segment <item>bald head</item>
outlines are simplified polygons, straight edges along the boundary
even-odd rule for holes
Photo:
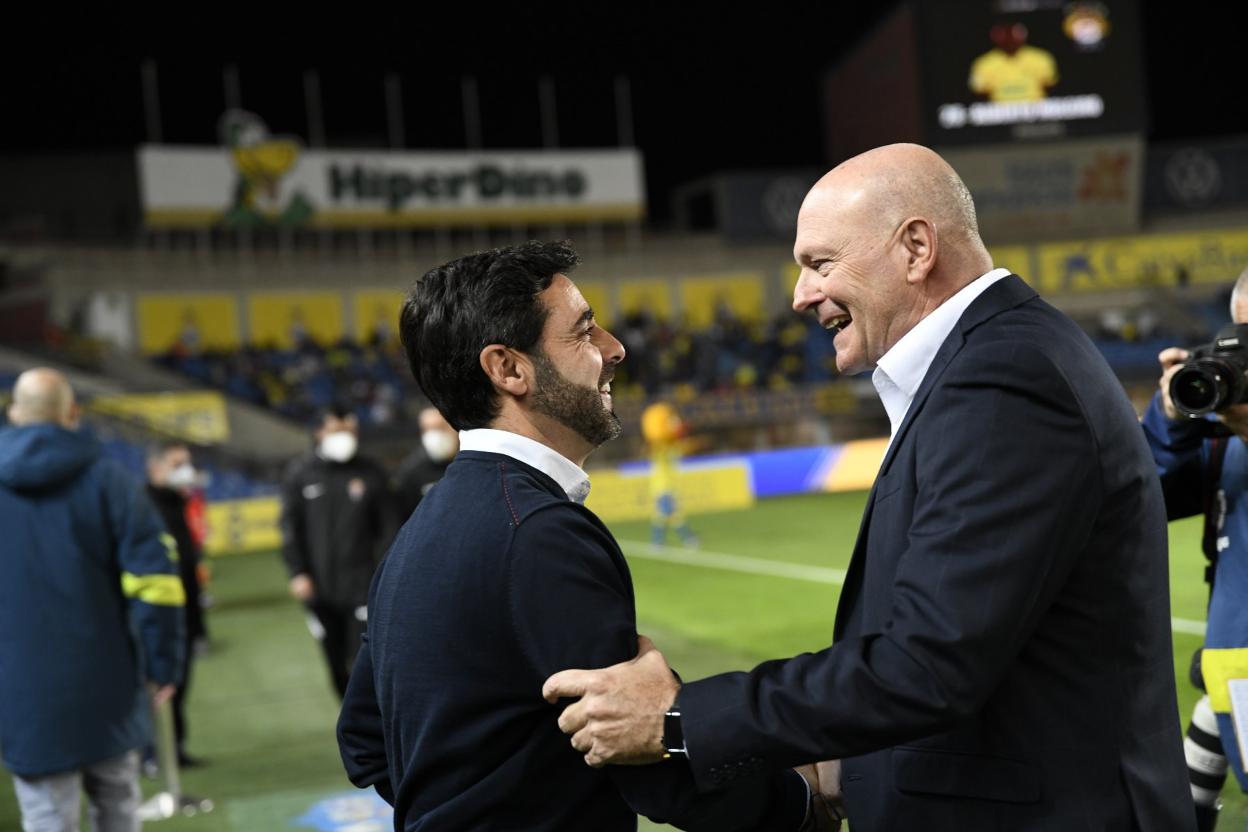
[[[824,176],[808,194],[802,210],[812,209],[819,213],[848,212],[891,233],[907,218],[922,217],[934,223],[941,235],[951,242],[966,241],[981,245],[975,209],[970,192],[952,167],[932,150],[916,144],[893,144],[874,149],[847,160]]]
[[[992,267],[991,258],[980,239],[972,196],[954,170],[932,150],[918,145],[897,144],[878,148],[848,160],[824,176],[808,194],[799,212],[794,257],[801,270],[794,292],[794,310],[813,312],[823,327],[836,331],[837,366],[843,373],[867,370],[923,318]]]
[[[68,428],[77,428],[79,415],[72,388],[63,374],[48,368],[36,368],[20,374],[13,390],[13,399],[8,412],[10,423],[19,426],[42,424],[56,424]]]

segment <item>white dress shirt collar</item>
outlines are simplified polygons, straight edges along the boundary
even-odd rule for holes
[[[999,268],[986,273],[964,287],[926,316],[897,342],[877,363],[872,379],[889,418],[890,424],[890,442],[900,426],[929,368],[941,346],[972,302],[995,282],[1011,274],[1008,269]]]
[[[460,432],[460,450],[493,453],[505,455],[531,466],[554,479],[572,501],[584,504],[590,490],[589,477],[583,469],[549,447],[527,437],[512,432],[493,429],[474,429]]]

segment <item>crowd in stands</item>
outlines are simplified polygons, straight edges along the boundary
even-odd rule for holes
[[[611,326],[629,355],[618,371],[613,388],[618,398],[646,399],[668,395],[683,396],[741,390],[774,390],[830,381],[836,377],[833,342],[812,317],[785,313],[766,321],[745,321],[725,306],[718,309],[709,326],[700,329],[660,318],[646,310],[633,311]],[[303,335],[292,349],[250,346],[233,352],[200,351],[194,343],[180,343],[158,361],[198,381],[302,423],[310,422],[320,409],[334,402],[348,402],[363,425],[374,427],[413,422],[424,401],[408,371],[402,349],[392,332],[377,332],[365,344],[344,339],[326,347]],[[1168,345],[1202,343],[1226,320],[1225,304],[1219,300],[1189,310],[1194,325],[1183,329],[1164,324],[1151,310],[1106,309],[1084,324],[1113,367],[1124,377],[1146,376],[1155,372],[1157,351]]]
[[[648,397],[680,388],[693,393],[762,388],[773,389],[830,380],[836,373],[831,341],[814,320],[787,313],[765,323],[745,322],[725,308],[719,311],[710,327],[700,330],[670,323],[643,311],[629,315],[612,328],[629,353],[612,386],[618,396]],[[413,421],[423,400],[409,372],[398,340],[377,335],[364,344],[346,340],[325,347],[306,337],[292,348],[248,347],[233,352],[203,351],[183,342],[158,359],[160,363],[199,382],[306,424],[320,409],[334,402],[348,402],[363,425],[380,426]]]

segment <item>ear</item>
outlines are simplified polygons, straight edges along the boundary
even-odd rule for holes
[[[64,426],[71,430],[77,430],[81,424],[82,412],[81,405],[77,401],[73,402],[68,410]]]
[[[911,284],[918,284],[924,281],[936,263],[938,242],[936,228],[933,223],[922,217],[907,219],[900,229],[900,241],[906,256],[907,282]]]
[[[483,348],[479,356],[480,366],[496,389],[503,393],[516,397],[524,396],[530,391],[532,383],[532,367],[530,362],[515,351],[501,344],[490,344]]]

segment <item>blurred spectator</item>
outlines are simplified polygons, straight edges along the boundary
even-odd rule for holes
[[[674,531],[685,547],[697,548],[699,541],[689,526],[678,503],[676,485],[680,459],[684,454],[688,433],[687,427],[674,407],[664,401],[649,406],[642,414],[642,431],[648,447],[651,462],[650,479],[650,498],[652,502],[652,545],[659,546],[665,544],[669,531]]]
[[[430,406],[421,411],[419,420],[421,432],[421,446],[414,450],[402,463],[395,477],[395,492],[399,513],[399,522],[404,524],[408,520],[428,491],[440,480],[459,449],[458,433],[435,407]]]
[[[12,427],[0,430],[0,524],[5,536],[4,556],[0,558],[0,686],[0,741],[4,763],[13,775],[25,830],[66,830],[79,828],[81,790],[87,792],[92,828],[117,832],[139,829],[138,749],[150,740],[150,708],[172,698],[182,661],[184,596],[172,549],[156,512],[126,470],[102,457],[98,444],[77,431],[80,413],[65,377],[49,369],[33,369],[18,377],[9,411]]]
[[[617,332],[629,355],[617,374],[614,387],[620,398],[649,399],[689,393],[699,394],[746,390],[780,390],[803,385],[828,383],[838,377],[832,343],[814,320],[786,311],[766,321],[743,320],[721,299],[708,326],[698,329],[686,323],[663,320],[644,307],[631,310],[622,317]],[[309,423],[322,408],[337,400],[346,401],[362,425],[370,427],[412,423],[425,400],[408,373],[398,344],[380,319],[364,344],[343,340],[324,349],[310,340],[291,350],[248,348],[233,352],[196,352],[181,344],[161,359],[165,364],[206,384],[300,422]],[[1191,335],[1161,313],[1185,305],[1166,301],[1167,309],[1107,307],[1083,322],[1119,374],[1131,375],[1152,364],[1160,339],[1182,343]],[[1184,310],[1189,318],[1207,316],[1206,304]]]
[[[358,418],[344,405],[334,405],[324,410],[316,434],[317,448],[292,462],[282,486],[282,553],[290,574],[290,593],[307,607],[309,629],[322,646],[336,691],[342,697],[367,619],[367,597],[372,575],[389,545],[396,527],[386,477],[376,462],[358,455]]]
[[[200,764],[199,760],[185,752],[185,745],[188,733],[185,715],[185,703],[189,690],[192,663],[197,643],[206,636],[199,578],[199,568],[202,561],[202,553],[188,522],[187,511],[188,499],[199,479],[189,448],[185,443],[174,440],[152,446],[148,451],[147,466],[147,493],[163,519],[165,527],[175,542],[178,555],[178,569],[185,596],[185,637],[183,663],[180,675],[183,680],[172,700],[175,739],[179,767],[192,767]]]

